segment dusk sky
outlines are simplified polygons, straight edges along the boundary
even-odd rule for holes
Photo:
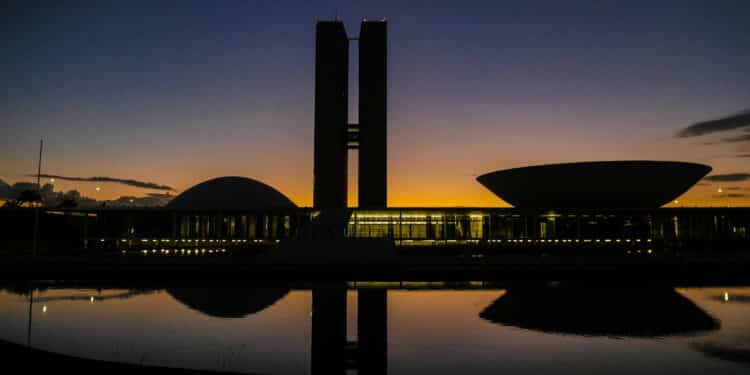
[[[693,124],[725,117],[750,109],[750,3],[746,1],[389,1],[368,2],[348,1],[27,1],[6,1],[0,10],[0,129],[0,179],[10,183],[34,180],[39,138],[46,142],[42,173],[81,177],[103,176],[152,182],[174,187],[178,193],[208,178],[230,175],[252,177],[279,189],[299,205],[312,206],[315,21],[338,18],[345,22],[350,37],[358,35],[361,18],[388,19],[389,50],[388,204],[392,206],[502,206],[507,205],[475,181],[476,176],[493,170],[545,163],[597,160],[669,160],[698,162],[713,166],[712,175],[737,174],[723,182],[703,182],[680,198],[680,205],[750,205],[750,123],[746,120],[731,129],[678,138],[678,132]],[[55,182],[55,190],[75,189],[92,198],[107,199],[162,191],[113,183]],[[350,159],[350,204],[356,204],[356,157]],[[356,79],[352,79],[350,119],[357,121]],[[352,49],[352,73],[357,71],[356,42]]]

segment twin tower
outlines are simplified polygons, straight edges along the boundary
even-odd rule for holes
[[[341,21],[319,21],[316,26],[314,163],[314,206],[318,208],[347,208],[348,150],[357,150],[359,154],[358,177],[358,199],[360,208],[385,208],[387,203],[387,25],[385,21],[371,21],[363,20],[359,38],[349,38]],[[357,124],[348,123],[349,75],[349,48],[351,40],[358,40],[359,64],[359,119]]]

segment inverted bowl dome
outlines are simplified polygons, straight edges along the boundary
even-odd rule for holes
[[[677,198],[711,171],[711,167],[702,164],[665,161],[603,161],[554,164],[509,169],[492,172],[477,177],[477,181],[505,201],[519,208],[657,208]]]

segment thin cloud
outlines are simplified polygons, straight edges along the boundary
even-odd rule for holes
[[[174,196],[174,195],[167,193],[147,193],[146,195],[150,197],[159,198],[173,198]]]
[[[703,180],[713,182],[736,182],[750,180],[750,174],[746,173],[732,173],[730,174],[719,174],[705,177]]]
[[[736,156],[739,158],[750,158],[750,154],[740,154]]]
[[[738,136],[726,138],[722,138],[723,143],[724,142],[730,143],[743,142],[750,141],[750,134],[743,134]]]
[[[750,127],[750,109],[746,109],[738,113],[718,119],[700,122],[691,125],[679,131],[676,135],[679,138],[683,138],[699,136],[712,133],[748,127]]]
[[[40,177],[45,178],[52,178],[69,181],[96,182],[106,182],[117,183],[141,188],[170,191],[176,190],[170,186],[158,184],[153,182],[147,182],[129,179],[123,179],[111,177],[105,177],[101,176],[93,177],[72,177],[47,174],[41,174]],[[35,173],[34,175],[27,175],[30,177],[36,177]]]

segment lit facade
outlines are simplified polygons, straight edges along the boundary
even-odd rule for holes
[[[445,246],[529,249],[540,247],[565,247],[571,249],[600,248],[604,250],[615,248],[631,248],[635,250],[688,247],[745,250],[750,239],[750,208],[664,208],[649,210],[590,210],[540,211],[505,208],[389,208],[376,210],[354,209],[346,227],[346,236],[350,238],[390,238],[399,246]],[[137,247],[202,246],[250,246],[254,244],[270,244],[287,239],[299,238],[303,228],[319,214],[320,210],[312,208],[257,211],[190,211],[157,209],[49,210],[42,216],[43,236],[65,235],[72,241],[86,241],[86,246],[113,249]],[[14,233],[13,226],[20,222],[17,216],[4,215],[3,225]],[[19,236],[25,232],[18,230]]]

